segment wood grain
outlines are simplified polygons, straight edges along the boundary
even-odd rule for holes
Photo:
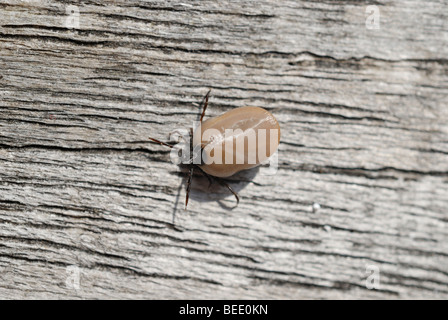
[[[291,1],[287,0],[189,1],[94,1],[0,1],[0,299],[44,298],[159,299],[236,298],[263,299],[365,299],[448,298],[448,3],[441,1]],[[278,173],[271,175],[257,168],[231,178],[230,183],[240,192],[241,204],[234,209],[234,197],[222,188],[207,189],[207,179],[195,175],[189,210],[183,211],[185,170],[171,163],[167,149],[149,143],[148,136],[167,141],[171,130],[190,127],[198,114],[200,100],[210,87],[212,93],[207,116],[214,116],[233,108],[248,105],[264,107],[277,116],[282,128]],[[380,10],[380,30],[366,29],[367,5],[376,5]],[[374,266],[380,270],[380,288],[366,289],[367,268]],[[79,28],[68,28],[66,9],[70,5],[79,6]],[[68,285],[73,266],[81,273],[79,290]]]

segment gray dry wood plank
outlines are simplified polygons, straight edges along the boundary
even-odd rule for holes
[[[0,2],[0,298],[148,298],[152,299],[241,298],[448,298],[448,56],[448,1],[292,1],[288,0],[160,1],[75,1],[9,0]],[[167,150],[148,143],[148,136],[166,140],[173,129],[190,127],[198,112],[198,103],[209,88],[213,89],[208,117],[245,105],[263,106],[275,114],[282,126],[278,174],[266,176],[264,169],[247,171],[230,179],[241,195],[241,205],[230,211],[235,199],[220,187],[208,191],[205,178],[195,177],[189,211],[183,211],[185,171],[170,162]],[[367,5],[380,8],[380,30],[365,28]],[[67,28],[66,7],[75,4],[80,9],[79,28]],[[371,291],[366,288],[367,268],[379,268],[380,287]],[[69,286],[77,269],[80,273],[79,289]],[[176,211],[176,226],[170,223]]]

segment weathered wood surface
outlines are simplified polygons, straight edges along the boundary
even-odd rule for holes
[[[342,298],[448,298],[448,2],[432,0],[374,1],[228,1],[24,1],[0,1],[0,298]],[[283,127],[277,175],[267,176],[257,169],[230,179],[242,198],[240,206],[230,211],[235,199],[222,188],[207,191],[207,180],[196,176],[188,212],[183,212],[184,184],[182,169],[170,162],[167,150],[148,143],[149,136],[167,139],[171,130],[190,127],[198,112],[198,103],[209,87],[213,89],[209,117],[239,106],[252,105],[269,108]],[[366,6],[373,4],[381,10],[380,30],[366,29]],[[79,28],[67,29],[67,5],[78,5],[80,12]],[[380,269],[380,289],[366,289],[367,267]],[[75,267],[80,271],[80,289],[71,287]],[[174,211],[177,215],[175,228],[171,223]],[[320,210],[311,210],[314,203],[320,204]]]

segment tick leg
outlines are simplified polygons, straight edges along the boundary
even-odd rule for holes
[[[185,209],[186,211],[189,199],[189,195],[191,187],[192,180],[194,169],[194,167],[192,166],[189,172],[188,180],[187,185],[186,196]]]
[[[223,186],[227,188],[235,197],[237,202],[237,207],[239,204],[240,200],[238,195],[226,182],[219,178],[215,178],[218,182],[219,183]]]
[[[200,166],[196,166],[208,179],[210,184],[209,185],[209,189],[213,181],[212,180],[218,181],[217,182],[228,189],[235,197],[237,201],[237,207],[238,205],[240,200],[238,194],[224,181],[220,178],[216,177],[214,177],[206,173]]]
[[[213,182],[213,180],[212,176],[211,176],[204,171],[200,166],[196,166],[203,174],[208,180],[209,182],[209,184],[208,188],[209,190]]]
[[[202,122],[203,119],[207,108],[208,104],[209,97],[211,90],[209,90],[203,100],[203,110],[200,118],[200,122]]]
[[[174,148],[174,146],[172,145],[170,145],[161,141],[157,140],[158,139],[149,138],[150,140],[158,144],[172,148]]]

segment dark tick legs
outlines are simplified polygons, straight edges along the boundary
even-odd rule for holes
[[[196,165],[190,168],[188,178],[186,191],[186,195],[185,210],[187,209],[192,182],[194,170],[195,167],[199,169],[208,180],[209,182],[209,189],[212,184],[214,180],[218,182],[221,185],[227,188],[235,197],[237,202],[237,207],[239,204],[240,200],[238,195],[225,181],[220,178],[216,177],[214,177],[206,173],[200,166]]]
[[[208,180],[209,181],[209,185],[208,187],[210,190],[210,188],[213,183],[213,177],[206,173],[200,166],[196,165],[196,166]]]
[[[227,188],[235,197],[238,205],[240,200],[238,194],[224,181],[220,178],[212,176],[208,174],[198,165],[194,165],[192,164],[189,170],[186,192],[185,210],[186,209],[189,201],[189,197],[190,193],[194,170],[195,166],[197,168],[205,175],[209,182],[209,188],[210,188],[214,180],[218,182],[221,185]],[[209,97],[211,90],[209,90],[206,95],[203,99],[202,103],[203,107],[202,113],[200,119],[201,124],[208,106]],[[153,138],[148,138],[153,142],[170,148],[174,148],[175,146],[161,141]],[[191,139],[193,139],[193,130],[191,127],[190,131],[191,135]],[[191,141],[190,147],[193,148],[193,141]],[[173,215],[173,225],[174,223],[174,217]],[[193,157],[190,161],[193,162]],[[190,151],[193,152],[193,150]]]
[[[208,106],[209,95],[210,95],[211,90],[209,90],[203,100],[203,110],[200,118],[200,122],[202,123],[206,110]]]
[[[194,170],[194,166],[192,166],[189,171],[189,173],[187,185],[186,195],[185,210],[187,209],[188,201],[189,201],[189,197],[191,186],[193,175]]]
[[[219,178],[216,178],[217,182],[228,189],[235,197],[237,202],[237,207],[239,204],[240,200],[238,195],[226,182]]]
[[[209,189],[212,184],[213,180],[217,181],[219,184],[227,188],[235,197],[237,202],[237,206],[239,205],[239,201],[240,201],[238,194],[225,182],[222,178],[214,177],[206,173],[201,167],[197,166],[196,166],[207,178],[209,182]]]
[[[150,138],[148,138],[152,141],[158,144],[169,147],[170,148],[174,148],[174,146],[158,140],[156,139]]]

